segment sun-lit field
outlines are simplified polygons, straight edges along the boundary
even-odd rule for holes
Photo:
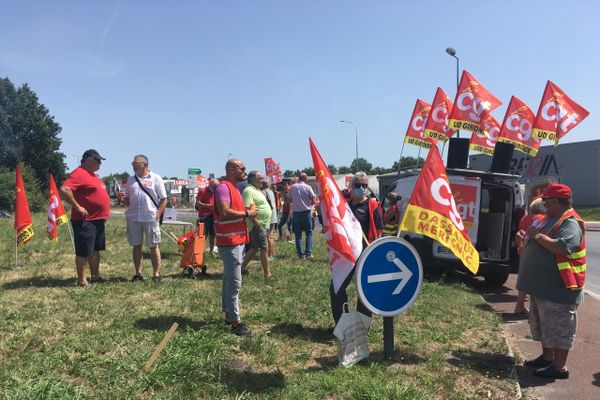
[[[34,217],[35,238],[19,251],[19,268],[14,268],[14,233],[11,220],[0,219],[0,397],[10,399],[47,399],[90,398],[101,399],[258,398],[321,399],[325,398],[390,399],[505,399],[514,397],[514,381],[509,378],[511,366],[498,317],[474,290],[451,278],[426,279],[421,295],[407,312],[395,318],[395,358],[393,362],[383,361],[382,318],[376,316],[370,334],[371,358],[347,369],[337,365],[336,344],[328,330],[332,325],[328,299],[329,270],[323,236],[315,231],[315,260],[297,260],[292,244],[279,242],[272,268],[276,281],[265,284],[258,262],[251,264],[251,274],[244,279],[241,297],[242,317],[255,333],[251,338],[239,338],[231,334],[220,313],[221,265],[218,256],[207,256],[208,276],[196,280],[181,278],[176,244],[163,240],[163,281],[157,285],[150,280],[151,270],[147,251],[144,267],[146,283],[129,283],[133,273],[130,248],[125,239],[125,220],[115,215],[107,225],[107,251],[102,253],[101,274],[108,281],[86,289],[76,288],[72,247],[66,226],[61,227],[59,244],[50,243],[45,236],[45,214]],[[140,371],[174,321],[180,326],[148,374]]]

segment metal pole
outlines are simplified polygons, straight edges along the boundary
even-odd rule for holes
[[[384,347],[384,360],[390,360],[393,358],[394,348],[394,334],[393,321],[393,317],[383,317],[383,325]]]
[[[18,252],[17,247],[18,249],[17,238],[17,231],[15,228],[15,270],[18,266]]]
[[[357,128],[353,123],[353,126],[355,130],[355,141],[356,159],[360,158],[359,157],[358,152],[358,132]]]
[[[404,140],[402,144],[400,158],[398,162],[398,167],[397,176],[399,176],[401,171],[401,161],[403,153],[403,151],[405,143]]]

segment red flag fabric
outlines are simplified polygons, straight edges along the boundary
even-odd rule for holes
[[[500,125],[496,119],[491,114],[483,121],[484,129],[484,133],[473,132],[470,141],[470,150],[492,156],[494,152],[495,145],[500,131]]]
[[[19,166],[17,164],[16,171],[16,182],[15,187],[16,189],[15,204],[14,229],[16,230],[17,242],[17,246],[20,246],[28,242],[35,235],[32,226],[32,219],[28,204],[23,180]]]
[[[266,177],[269,185],[276,184],[280,183],[283,179],[283,175],[282,175],[280,163],[277,162],[271,158],[264,158],[265,165]]]
[[[424,129],[423,136],[429,138],[438,139],[445,142],[457,132],[448,128],[448,117],[453,107],[452,102],[442,88],[438,87],[431,108],[431,110]]]
[[[431,144],[435,144],[437,141],[433,139],[423,137],[423,131],[430,113],[431,105],[417,98],[405,137],[404,142],[405,143],[425,148],[429,148]]]
[[[533,127],[532,134],[537,137],[544,140],[553,141],[557,144],[559,140],[588,116],[589,112],[584,108],[567,96],[562,89],[552,82],[548,80],[544,92]]]
[[[449,127],[456,130],[462,129],[474,132],[485,133],[483,121],[490,115],[491,111],[503,104],[485,88],[469,73],[465,69],[463,72],[452,110],[449,117]]]
[[[427,236],[447,247],[463,262],[465,266],[475,274],[478,270],[479,264],[479,255],[471,242],[465,225],[458,210],[439,151],[436,146],[432,146],[416,183],[403,218],[400,229],[404,231],[408,231]]]
[[[201,189],[205,189],[209,185],[210,181],[201,174],[197,174],[199,175],[196,175],[196,184],[197,188]]]
[[[67,222],[67,217],[52,174],[50,174],[49,189],[47,231],[49,239],[56,241],[57,239],[57,227]]]
[[[327,244],[334,291],[337,293],[341,285],[352,271],[358,257],[362,250],[362,230],[360,224],[353,214],[321,156],[312,140],[309,138],[310,149],[316,178],[321,190],[320,195],[321,209],[323,213],[323,222]]]
[[[514,96],[512,96],[505,115],[498,139],[498,141],[513,144],[516,150],[532,156],[536,156],[541,143],[540,139],[532,135],[532,130],[535,116],[529,107],[519,99]]]

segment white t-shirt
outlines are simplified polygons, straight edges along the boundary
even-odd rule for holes
[[[141,222],[149,222],[156,218],[157,208],[147,194],[141,189],[134,176],[128,178],[126,191],[129,201],[129,205],[125,213],[127,219],[132,221]],[[149,171],[147,176],[137,178],[158,205],[162,199],[167,197],[163,179],[157,174]]]

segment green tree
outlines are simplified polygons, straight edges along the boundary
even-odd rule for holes
[[[31,167],[41,188],[46,188],[49,181],[49,174],[52,173],[58,185],[64,180],[66,167],[64,160],[65,156],[59,149],[62,141],[57,135],[62,131],[60,126],[44,105],[39,103],[36,93],[26,84],[16,88],[8,78],[0,78],[0,168],[14,169],[17,162],[23,162]]]
[[[424,158],[420,157],[417,158],[408,156],[409,157],[401,157],[400,162],[400,168],[406,168],[413,167],[418,166],[416,165],[422,166],[424,162]],[[393,164],[392,169],[397,171],[399,168],[398,160]]]
[[[29,208],[31,212],[38,212],[42,211],[46,208],[47,202],[46,198],[47,189],[44,191],[40,190],[41,183],[37,180],[34,169],[27,165],[21,164],[20,166],[21,172],[25,186],[25,191],[27,196]],[[4,167],[0,169],[0,210],[6,210],[14,213],[16,175],[14,167],[12,169]]]
[[[340,166],[338,169],[338,174],[348,174],[352,172],[350,167],[344,166]]]
[[[307,174],[309,176],[314,176],[315,174],[315,172],[314,167],[306,167],[301,171]]]
[[[335,165],[331,164],[330,164],[327,166],[332,175],[334,175],[338,173],[338,169]]]
[[[357,158],[352,161],[352,162],[350,166],[351,173],[355,173],[359,171],[363,171],[367,173],[368,174],[370,174],[373,167],[373,165],[363,158]]]

